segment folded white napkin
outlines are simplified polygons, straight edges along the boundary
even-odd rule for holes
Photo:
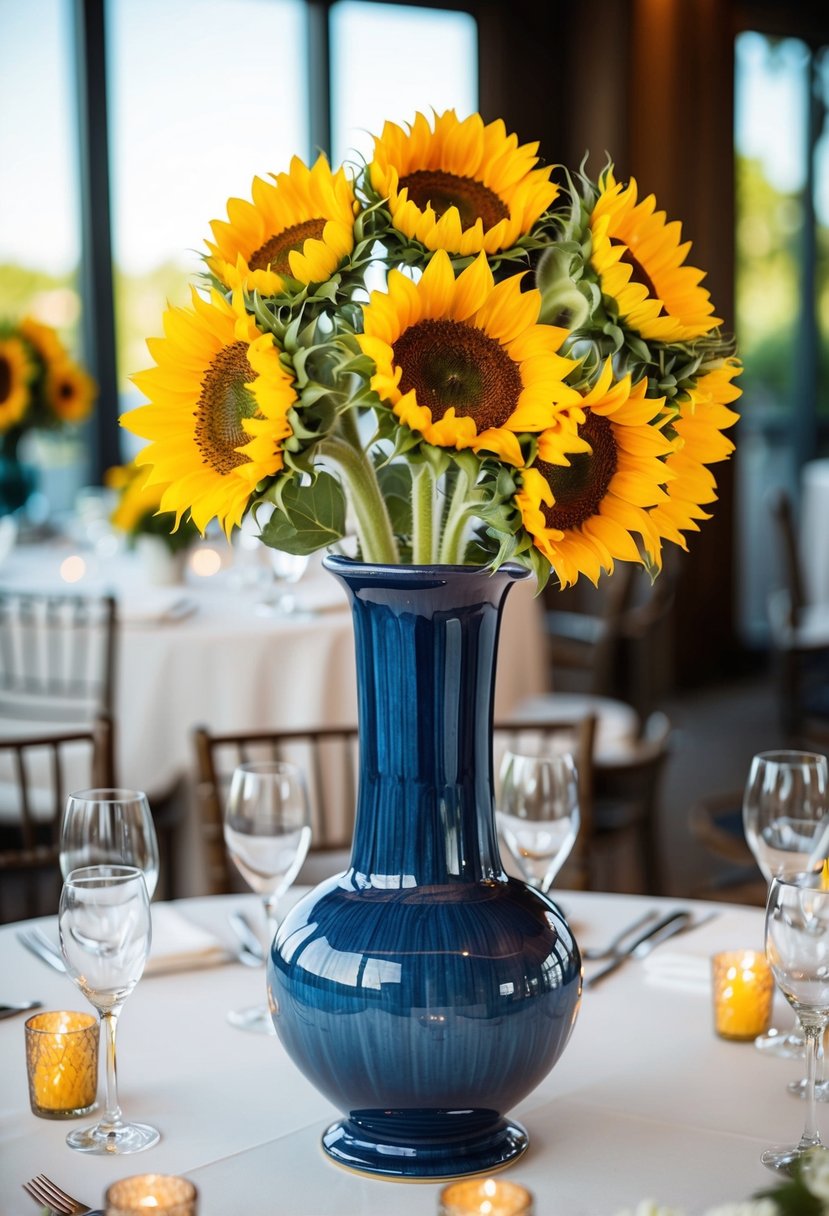
[[[145,974],[155,974],[199,968],[227,962],[230,956],[229,949],[208,931],[190,921],[168,903],[151,906],[152,924],[152,943],[149,957],[145,967]]]
[[[660,948],[651,954],[643,961],[642,967],[647,983],[683,991],[709,995],[711,990],[711,964],[708,956],[666,951]]]
[[[170,623],[184,618],[196,610],[195,601],[182,592],[181,588],[158,589],[135,591],[119,599],[118,614],[122,623],[138,625],[160,623]]]

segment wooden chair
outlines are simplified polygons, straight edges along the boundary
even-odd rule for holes
[[[111,720],[100,714],[91,727],[79,727],[62,733],[22,734],[16,732],[14,737],[0,736],[0,918],[4,921],[56,912],[61,883],[58,861],[60,824],[67,794],[73,789],[114,785]]]
[[[693,893],[698,897],[750,904],[765,905],[768,884],[761,874],[744,835],[742,811],[743,789],[713,795],[696,801],[689,811],[689,825],[692,836],[712,858],[716,863],[712,872],[700,889]]]
[[[0,717],[65,724],[74,723],[90,724],[98,714],[112,715],[115,665],[116,600],[111,596],[92,596],[68,593],[60,594],[0,589]]]
[[[641,887],[647,895],[661,894],[665,886],[659,848],[659,790],[664,768],[669,756],[671,724],[665,713],[656,710],[646,720],[641,737],[617,756],[597,757],[594,767],[593,814],[594,841],[597,849],[604,850],[630,842],[640,871]],[[618,884],[603,880],[599,885],[601,889],[620,889]]]
[[[208,884],[212,894],[238,889],[240,884],[226,853],[223,838],[223,810],[233,769],[240,763],[262,759],[284,759],[296,763],[305,770],[311,804],[313,832],[310,860],[331,873],[348,864],[356,799],[358,771],[358,729],[352,726],[331,728],[213,734],[203,725],[193,731],[197,778],[196,794],[205,844]],[[579,774],[583,833],[592,832],[591,798],[593,741],[596,721],[592,716],[577,721],[550,725],[517,721],[495,726],[495,762],[507,747],[569,747],[574,753]],[[577,842],[574,864],[575,883],[586,884],[589,848]],[[304,876],[313,879],[314,874],[306,869]]]

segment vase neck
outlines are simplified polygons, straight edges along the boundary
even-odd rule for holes
[[[496,572],[470,567],[372,567],[329,557],[324,564],[345,583],[352,601],[356,653],[360,739],[360,776],[352,864],[357,880],[381,888],[503,879],[494,820],[492,761],[492,726],[497,646],[502,608],[509,587],[526,572],[510,565]]]

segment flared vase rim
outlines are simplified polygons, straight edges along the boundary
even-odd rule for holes
[[[527,567],[515,562],[506,562],[497,567],[493,567],[489,564],[476,565],[472,564],[447,564],[443,563],[427,564],[380,563],[353,558],[339,554],[326,554],[322,560],[322,566],[333,573],[351,572],[356,573],[369,573],[373,571],[387,575],[393,575],[403,578],[414,578],[425,575],[436,577],[448,574],[488,575],[493,576],[502,572],[517,580],[528,578],[532,573]]]

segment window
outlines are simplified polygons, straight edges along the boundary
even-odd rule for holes
[[[738,496],[742,631],[748,642],[762,643],[766,636],[766,595],[776,579],[775,547],[768,544],[771,517],[766,493],[773,486],[785,486],[796,495],[800,467],[826,446],[829,417],[829,139],[823,130],[829,86],[829,64],[825,51],[816,52],[798,38],[773,39],[749,30],[736,41],[735,104],[735,140],[737,195],[736,266],[736,319],[743,365]]]

